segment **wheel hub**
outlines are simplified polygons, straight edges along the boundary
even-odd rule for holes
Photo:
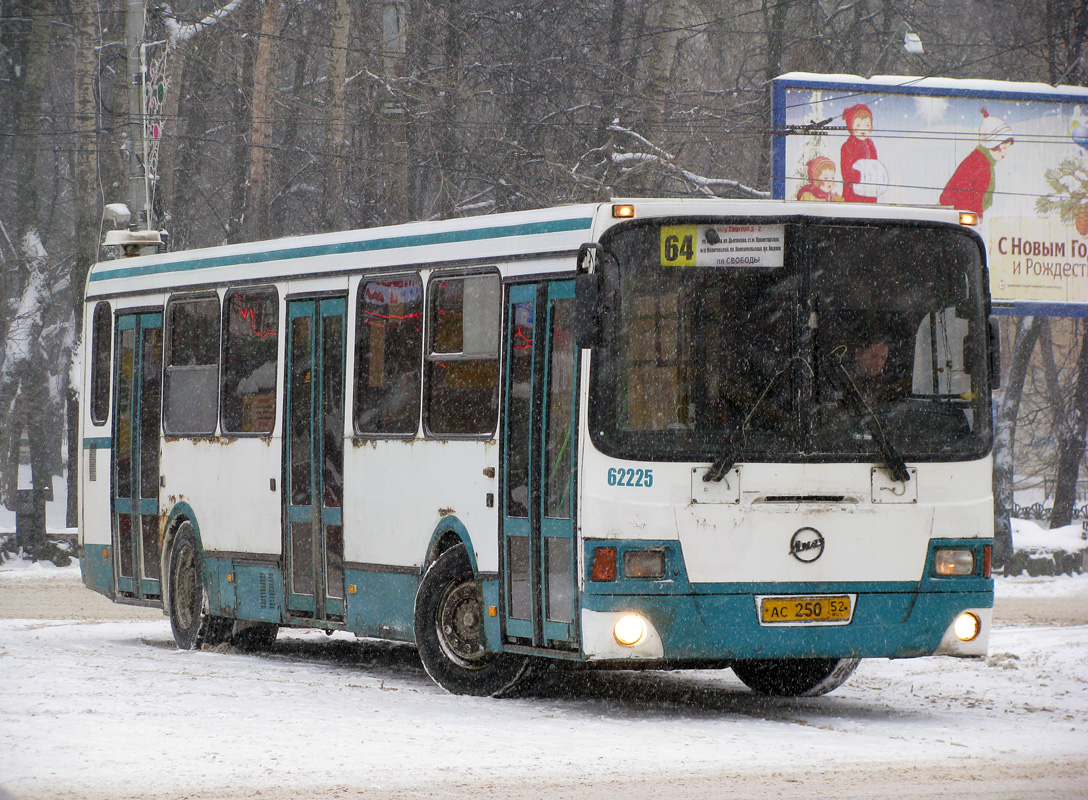
[[[449,656],[463,664],[475,666],[489,654],[484,651],[481,642],[482,605],[477,587],[473,581],[467,581],[453,586],[445,593],[440,606],[437,622],[440,643]]]
[[[192,624],[197,612],[194,606],[196,591],[196,576],[195,565],[192,551],[187,548],[180,555],[176,566],[174,589],[176,596],[174,606],[177,618],[182,627],[188,629]]]

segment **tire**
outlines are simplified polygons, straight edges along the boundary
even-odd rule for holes
[[[255,622],[248,623],[236,622],[234,628],[244,625],[240,630],[235,630],[230,637],[231,644],[241,650],[248,652],[259,652],[266,651],[272,648],[278,635],[279,626],[275,623]]]
[[[732,668],[737,677],[751,689],[760,694],[779,696],[819,696],[829,693],[843,684],[857,668],[861,659],[774,659],[770,660],[749,660],[733,662]]]
[[[498,696],[512,692],[527,676],[530,657],[485,651],[483,644],[483,605],[481,588],[474,575],[463,544],[443,552],[425,573],[415,600],[415,635],[420,658],[427,673],[440,687],[452,693],[480,696]]]
[[[203,562],[202,551],[192,524],[187,521],[181,524],[175,537],[169,567],[169,585],[170,589],[169,614],[174,639],[179,649],[196,650],[205,645],[214,646],[225,642],[229,639],[232,621],[226,618],[211,615],[206,591],[203,580]]]

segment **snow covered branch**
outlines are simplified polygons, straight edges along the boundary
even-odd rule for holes
[[[714,189],[728,189],[756,198],[770,198],[770,192],[759,190],[735,180],[702,176],[685,169],[675,163],[675,157],[650,142],[636,132],[614,123],[608,127],[610,131],[627,135],[656,152],[615,152],[611,154],[611,161],[616,165],[658,164],[694,189],[709,197],[720,197]]]
[[[178,22],[169,7],[165,8],[164,21],[168,35],[169,48],[173,49],[188,42],[196,35],[228,18],[244,4],[245,0],[232,0],[228,4],[209,14],[198,22],[182,24]]]
[[[680,167],[664,157],[648,153],[612,153],[611,158],[614,164],[621,165],[627,163],[656,163],[665,167],[670,172],[697,190],[709,197],[721,197],[714,189],[719,188],[730,189],[755,198],[770,198],[770,192],[762,191],[731,179],[713,178],[698,175]]]

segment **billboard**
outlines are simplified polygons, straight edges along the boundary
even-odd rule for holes
[[[789,73],[773,80],[773,197],[821,202],[843,201],[951,207],[979,214],[980,230],[987,243],[995,313],[1088,316],[1088,88],[1010,82],[881,76],[868,79],[850,76]]]

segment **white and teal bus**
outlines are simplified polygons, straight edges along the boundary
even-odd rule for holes
[[[80,472],[80,555],[84,584],[118,602],[162,607],[181,649],[230,641],[241,647],[269,646],[281,627],[314,628],[415,643],[430,677],[452,692],[499,696],[551,661],[631,668],[729,667],[756,692],[821,694],[843,683],[861,658],[985,654],[992,608],[991,392],[995,364],[983,242],[957,212],[854,204],[642,199],[354,231],[110,260],[95,265],[87,280]]]

